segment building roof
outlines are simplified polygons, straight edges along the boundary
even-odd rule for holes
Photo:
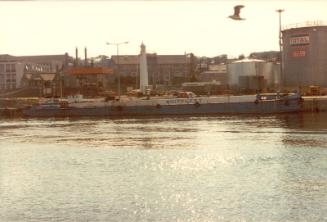
[[[327,26],[327,21],[317,20],[315,21],[307,21],[298,23],[288,24],[283,26],[282,29],[284,31],[291,29],[298,29],[312,27],[319,27],[326,28]]]
[[[65,61],[67,57],[68,60],[72,60],[72,57],[69,56],[65,54],[60,54],[58,55],[44,55],[26,56],[15,56],[16,60],[30,62],[42,63],[46,63],[52,61]]]
[[[186,55],[158,55],[158,64],[183,64],[188,63],[190,62],[190,58],[185,56]]]
[[[139,64],[139,60],[138,55],[120,55],[119,58],[119,64],[126,64],[124,65],[131,64]],[[111,58],[114,63],[117,64],[118,60],[118,57],[116,56],[112,56]]]
[[[181,64],[190,63],[190,58],[185,56],[186,55],[161,55],[151,54],[147,54],[147,58],[156,58],[157,60],[157,64]],[[139,55],[120,55],[119,58],[119,64],[124,64],[126,65],[131,64],[136,65],[134,64],[139,64]],[[116,65],[118,61],[117,56],[117,55],[113,55],[111,58]]]
[[[264,60],[254,59],[244,58],[246,59],[238,60],[231,63],[242,63],[257,62],[266,62]]]
[[[1,62],[16,61],[16,57],[14,56],[12,56],[8,54],[0,54],[0,62]]]
[[[41,63],[50,63],[54,61],[56,61],[65,62],[67,59],[67,62],[69,62],[73,60],[73,58],[65,54],[57,55],[45,55],[27,56],[14,56],[7,54],[0,54],[0,62],[2,61],[6,62],[10,61],[17,62],[22,62]]]

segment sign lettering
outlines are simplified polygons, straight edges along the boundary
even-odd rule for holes
[[[310,43],[310,40],[309,35],[304,35],[302,36],[295,36],[290,38],[289,41],[290,45],[306,45]]]
[[[302,50],[295,50],[297,51],[293,51],[292,54],[293,57],[302,57],[306,56],[306,51]]]

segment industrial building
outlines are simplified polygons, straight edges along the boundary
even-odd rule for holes
[[[149,80],[149,84],[155,86],[162,85],[171,86],[176,85],[180,85],[179,86],[189,78],[190,62],[190,57],[186,55],[160,55],[148,53],[146,54],[148,71]],[[111,58],[114,65],[114,72],[117,72],[117,63],[119,66],[119,72],[121,79],[122,84],[128,87],[138,88],[139,84],[139,55],[120,55],[118,56],[112,56]]]
[[[196,81],[190,82],[184,82],[182,85],[182,89],[187,91],[191,91],[197,94],[198,95],[203,95],[222,94],[228,87],[228,80],[227,65],[225,64],[206,64],[206,68],[207,70],[200,72],[197,76]]]
[[[218,82],[222,85],[228,85],[228,80],[227,65],[225,64],[211,64],[209,65],[208,66],[208,70],[204,71],[199,74],[199,81],[204,82]]]
[[[54,88],[54,81],[58,80],[56,76],[71,60],[67,53],[60,55],[50,55],[28,56],[14,56],[6,54],[0,55],[0,92],[7,92],[9,91],[14,94],[20,92],[18,91],[27,90],[23,94],[27,96],[31,94],[38,96],[44,94],[44,93],[53,95],[52,89]],[[29,90],[27,89],[32,89],[33,87],[35,92],[32,92],[33,90]]]
[[[111,68],[107,67],[82,66],[81,66],[76,67],[69,67],[65,70],[65,74],[62,79],[63,80],[64,94],[68,94],[81,93],[87,96],[94,96],[99,94],[109,88],[109,77],[113,74],[113,70]]]
[[[16,61],[15,57],[6,54],[4,55],[0,55],[0,92],[3,91],[12,90],[20,87],[21,85],[21,81],[24,74],[24,64]]]
[[[314,86],[327,87],[327,64],[326,60],[327,56],[327,27],[320,22],[306,22],[308,23],[291,25],[282,31],[283,41],[283,72],[282,79],[283,87],[301,89],[314,85]]]

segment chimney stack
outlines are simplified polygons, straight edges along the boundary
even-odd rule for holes
[[[141,49],[139,62],[140,70],[140,89],[144,95],[147,93],[148,85],[148,74],[147,63],[146,48],[142,41],[141,47],[140,45]]]
[[[75,61],[76,59],[75,63],[77,67],[78,65],[78,49],[76,46],[75,53]]]
[[[87,50],[86,46],[84,50],[85,58],[85,65],[86,67],[88,63],[87,60]]]

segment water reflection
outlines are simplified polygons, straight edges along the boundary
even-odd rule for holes
[[[327,130],[327,114],[289,114],[287,115],[278,115],[257,117],[244,115],[240,116],[185,117],[179,118],[142,118],[110,119],[100,119],[96,118],[76,120],[78,119],[47,119],[39,120],[35,119],[29,120],[1,120],[0,125],[0,129],[3,139],[17,141],[34,143],[54,143],[73,144],[80,143],[89,146],[97,146],[101,144],[107,147],[109,146],[116,147],[161,148],[176,147],[180,145],[192,146],[201,145],[211,146],[210,143],[215,143],[219,137],[220,142],[233,139],[241,143],[242,140],[252,138],[258,141],[264,141],[269,140],[288,145],[297,146],[326,147],[326,139],[324,136]]]
[[[0,200],[0,221],[7,221],[155,221],[324,221],[327,217],[325,209],[327,197],[327,153],[326,114],[289,114],[285,115],[245,116],[225,116],[166,118],[140,118],[106,119],[93,118],[77,119],[24,119],[0,121]]]

